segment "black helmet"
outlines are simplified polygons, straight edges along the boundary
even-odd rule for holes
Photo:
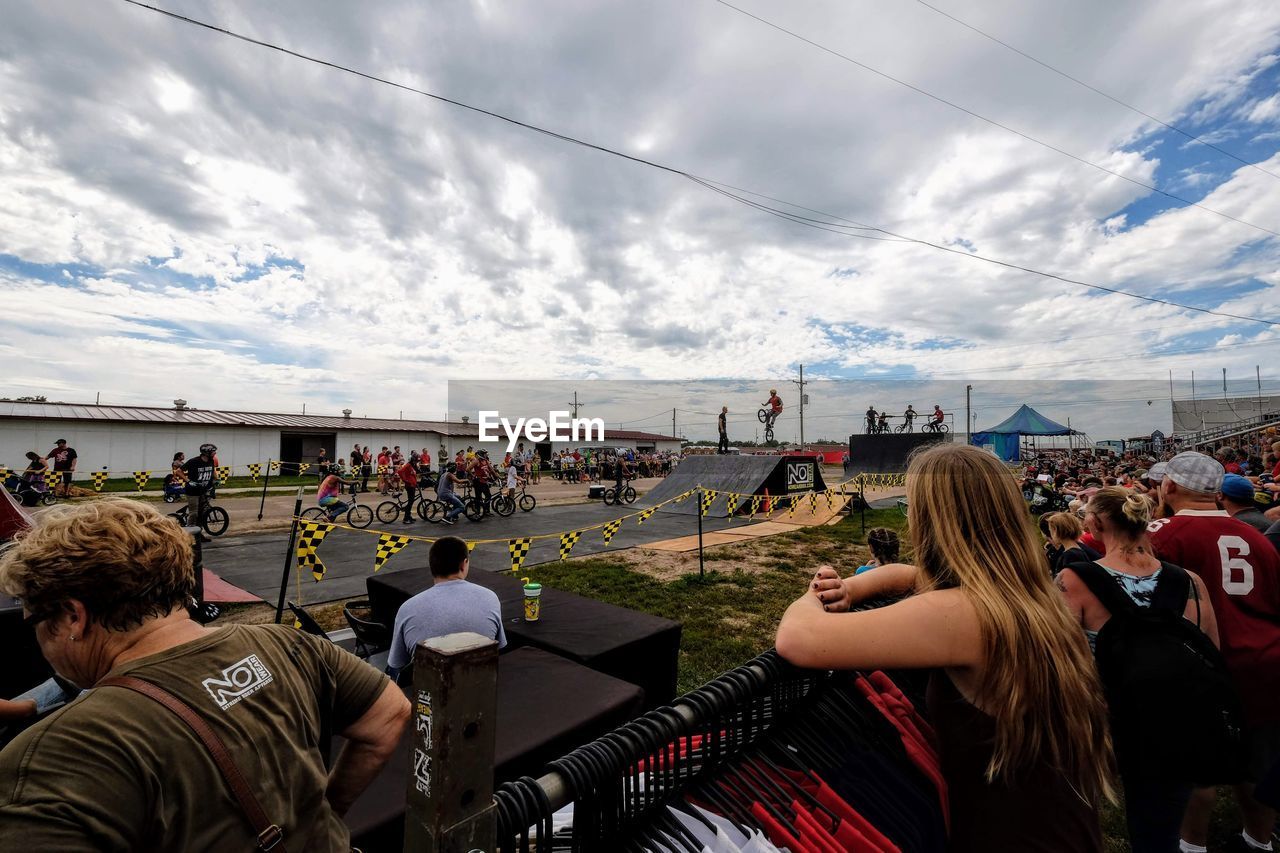
[[[199,452],[202,454],[212,454],[217,451],[217,447],[210,443],[205,443],[200,446]]]

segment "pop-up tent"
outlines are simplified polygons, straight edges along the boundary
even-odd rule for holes
[[[1072,429],[1047,418],[1024,403],[1014,414],[996,426],[972,435],[971,443],[978,446],[991,448],[1004,461],[1019,461],[1022,436],[1059,436],[1082,435],[1080,431]]]

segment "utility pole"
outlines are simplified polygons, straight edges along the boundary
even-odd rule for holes
[[[1263,404],[1262,389],[1260,377],[1260,366],[1255,364],[1255,371],[1257,382],[1258,403],[1259,409],[1259,421],[1261,421],[1264,415]]]
[[[572,406],[573,410],[572,418],[577,419],[579,407],[586,404],[578,402],[578,395],[576,391],[574,393],[574,399],[572,403],[568,404]]]
[[[799,380],[792,380],[792,383],[798,385],[800,398],[799,407],[799,440],[801,452],[805,449],[804,434],[804,413],[805,399],[804,388],[806,383],[803,377],[803,363],[799,367]]]
[[[672,436],[673,438],[677,437],[676,412],[676,408],[673,407],[672,414]]]
[[[972,385],[966,385],[966,444],[972,444],[972,436],[971,427],[972,421],[971,398]]]

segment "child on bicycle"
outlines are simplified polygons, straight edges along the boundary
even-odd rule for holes
[[[317,490],[317,504],[325,510],[327,519],[332,522],[348,509],[349,505],[339,498],[344,486],[355,482],[343,479],[339,471],[331,467],[329,471],[323,478]]]
[[[882,433],[888,433],[889,431],[887,411],[878,413],[877,426],[877,432]]]
[[[908,404],[908,406],[904,412],[905,430],[907,432],[913,431],[913,422],[917,415],[912,404]]]
[[[932,417],[932,425],[935,429],[939,427],[943,424],[945,418],[945,414],[938,404],[935,405]]]

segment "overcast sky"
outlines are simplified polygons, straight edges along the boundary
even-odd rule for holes
[[[1280,329],[1098,293],[912,244],[861,240],[784,221],[715,194],[687,180],[191,26],[115,0],[0,0],[0,345],[9,366],[0,393],[103,402],[299,411],[443,417],[448,379],[746,379],[785,387],[801,362],[811,378],[1123,379],[1251,378],[1260,364],[1267,391],[1279,386]],[[1280,237],[1280,127],[1280,5],[1271,0],[1016,2],[937,0],[940,8],[1137,107],[1203,137],[1273,174],[1243,165],[1050,72],[917,3],[741,1],[742,7],[853,58],[1084,159],[1254,225],[1188,207],[949,108],[709,0],[626,2],[159,2],[166,9],[726,183],[913,237],[1094,283],[1236,314],[1280,320]]]

